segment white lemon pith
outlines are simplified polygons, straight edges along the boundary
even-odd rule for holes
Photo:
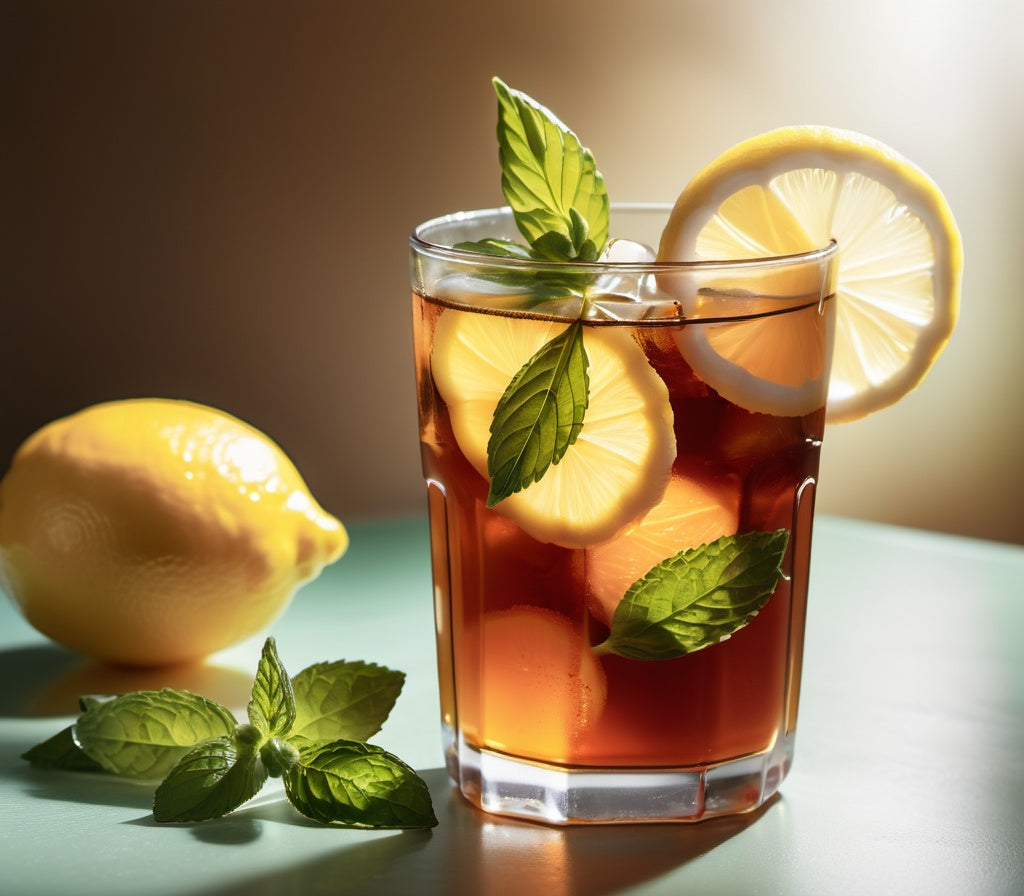
[[[494,507],[536,539],[575,548],[606,540],[661,499],[676,452],[668,390],[627,330],[589,327],[585,329],[584,344],[590,363],[589,403],[580,435],[558,464],[551,466],[540,480],[500,502]],[[431,358],[433,379],[449,410],[454,435],[465,457],[486,478],[487,474],[487,447],[494,410],[514,375],[543,345],[569,325],[564,322],[507,317],[448,309],[438,317]]]
[[[840,251],[836,301],[835,345],[830,364],[827,417],[830,422],[852,420],[892,404],[919,384],[948,340],[958,316],[962,244],[950,209],[940,190],[920,169],[884,144],[852,132],[809,126],[784,128],[747,140],[724,153],[694,178],[679,197],[662,238],[658,260],[755,258],[809,252],[836,240]],[[701,337],[702,326],[693,326],[680,347],[698,374],[716,390],[722,382],[724,396],[751,410],[780,413],[771,397],[755,366],[750,381],[732,389],[735,373],[730,366],[752,367],[730,355],[729,345],[716,346]]]
[[[239,420],[208,407],[184,401],[137,399],[96,405],[43,427],[21,446],[0,486],[0,581],[34,627],[64,645],[100,659],[126,664],[157,665],[194,661],[263,630],[280,613],[295,590],[345,551],[348,537],[340,522],[317,506],[292,463],[266,436]]]

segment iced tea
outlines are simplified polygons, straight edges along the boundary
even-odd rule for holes
[[[487,809],[557,822],[702,817],[754,808],[775,791],[790,762],[797,710],[812,518],[831,342],[833,250],[779,262],[674,266],[635,261],[583,270],[585,287],[559,291],[557,275],[540,265],[528,289],[522,264],[495,277],[495,262],[444,249],[478,222],[459,219],[425,225],[413,242],[413,302],[423,468],[429,499],[443,726],[450,772],[466,796]],[[589,357],[590,400],[578,439],[597,432],[590,465],[558,471],[545,496],[528,498],[541,482],[523,489],[521,504],[491,498],[483,448],[507,370],[574,326]],[[664,563],[680,553],[692,558],[684,591],[711,561],[712,546],[783,532],[778,574],[755,609],[730,607],[693,610],[673,629],[682,649],[648,648],[646,627],[634,623],[631,638],[610,638],[627,592],[655,607],[682,573]],[[748,614],[732,631],[702,641],[706,617]],[[758,338],[784,347],[786,358],[745,360]],[[657,568],[667,569],[646,591],[636,585]],[[747,391],[776,410],[752,410]]]

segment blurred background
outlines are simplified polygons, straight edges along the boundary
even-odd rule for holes
[[[452,210],[501,204],[490,77],[496,74],[554,109],[595,153],[614,200],[673,200],[692,174],[735,141],[783,124],[820,123],[864,131],[903,151],[943,186],[961,226],[967,259],[960,327],[924,384],[895,407],[827,433],[818,510],[1024,544],[1024,302],[1021,298],[1024,217],[1024,63],[1020,49],[1024,15],[1017,0],[787,0],[634,0],[627,4],[541,0],[409,3],[80,0],[0,0],[0,472],[24,437],[49,420],[101,400],[146,395],[190,398],[227,410],[264,430],[291,455],[323,505],[346,520],[424,510],[414,399],[406,235],[419,220]]]

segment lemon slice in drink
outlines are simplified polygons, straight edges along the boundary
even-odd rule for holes
[[[957,319],[963,246],[951,212],[939,188],[916,166],[885,145],[859,134],[822,127],[786,127],[748,140],[725,152],[694,178],[679,197],[662,236],[659,260],[753,258],[810,251],[837,240],[840,254],[836,300],[836,332],[827,397],[827,419],[831,422],[854,420],[892,404],[920,383],[948,340]],[[763,323],[758,340],[764,352],[717,328],[707,329],[718,341],[699,338],[704,326],[684,328],[692,345],[680,347],[699,376],[726,397],[749,410],[785,414],[786,394],[804,385],[767,373],[775,366],[767,354],[782,344],[787,325],[784,317]]]
[[[741,486],[737,478],[721,478],[716,481],[692,475],[673,475],[662,500],[635,526],[614,539],[586,551],[586,576],[588,584],[588,604],[591,614],[609,627],[616,608],[630,587],[657,564],[683,550],[697,547],[738,531]]]
[[[606,540],[662,499],[676,451],[668,390],[628,331],[612,327],[588,327],[583,337],[590,364],[589,403],[580,435],[558,463],[550,467],[539,481],[496,504],[494,509],[515,522],[534,539],[576,548]],[[514,375],[543,345],[567,327],[566,322],[517,318],[447,309],[439,317],[434,335],[431,364],[435,383],[449,410],[454,435],[463,454],[482,475],[487,477],[487,447],[494,410]]]

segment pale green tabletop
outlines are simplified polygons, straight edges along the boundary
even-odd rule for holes
[[[438,724],[426,523],[420,519],[353,526],[350,554],[299,594],[273,630],[284,665],[293,673],[314,661],[348,658],[383,663],[408,673],[406,688],[384,730],[374,739],[419,769],[430,785],[440,825],[431,832],[359,832],[316,827],[300,818],[272,785],[233,816],[196,826],[157,826],[150,817],[151,789],[101,776],[34,770],[18,758],[25,749],[71,722],[78,693],[113,692],[167,684],[203,693],[242,711],[263,638],[225,652],[200,672],[128,677],[92,668],[37,635],[4,599],[0,608],[0,892],[13,896],[142,896],[258,894],[525,894],[529,896],[589,896],[593,894],[836,894],[926,896],[1024,893],[1024,549],[823,517],[816,525],[802,708],[795,765],[778,798],[756,816],[692,825],[617,826],[568,830],[490,819],[451,795],[442,764]]]

